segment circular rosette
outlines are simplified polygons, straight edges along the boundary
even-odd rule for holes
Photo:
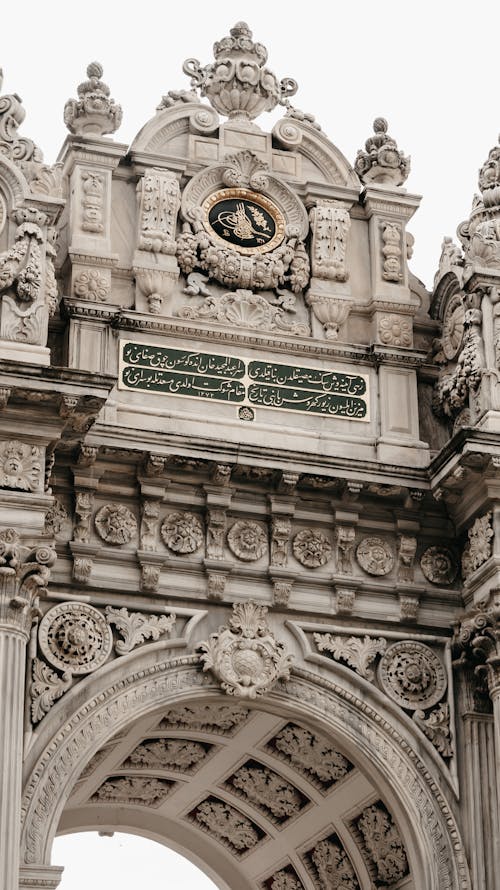
[[[39,641],[42,652],[49,663],[62,671],[69,671],[73,674],[86,674],[97,670],[109,657],[112,647],[112,633],[104,618],[98,610],[88,604],[80,603],[62,603],[49,610],[40,623]]]
[[[114,545],[121,545],[129,543],[133,537],[137,534],[137,522],[131,511],[124,504],[110,503],[100,508],[95,517],[95,526],[98,534],[106,543]]]
[[[379,664],[379,680],[386,694],[401,707],[412,710],[432,708],[443,696],[447,687],[446,673],[443,665],[433,650],[424,644],[413,641],[396,642],[387,648]]]
[[[436,585],[448,585],[453,583],[457,573],[458,567],[455,559],[451,551],[446,548],[437,546],[431,546],[425,550],[421,557],[420,562],[422,571],[427,580]]]
[[[315,568],[325,565],[331,557],[332,547],[330,541],[323,532],[317,529],[313,529],[308,528],[300,531],[294,536],[292,548],[295,558],[303,565],[309,568]]]
[[[388,543],[380,537],[367,537],[362,540],[358,546],[356,551],[357,559],[362,569],[369,574],[379,576],[388,574],[392,569],[394,565],[394,555]]]
[[[184,554],[191,554],[198,550],[203,542],[203,527],[200,519],[196,514],[189,512],[176,512],[168,515],[164,520],[161,527],[161,535],[166,546],[175,553]]]
[[[460,292],[452,297],[447,306],[444,314],[442,338],[442,345],[443,351],[447,359],[451,360],[455,358],[462,344],[464,331],[465,311]]]
[[[263,526],[258,523],[251,520],[238,520],[232,526],[228,534],[227,539],[229,547],[234,554],[240,559],[246,561],[256,561],[266,554],[268,545],[266,532]]]

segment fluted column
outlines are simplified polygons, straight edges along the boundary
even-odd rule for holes
[[[51,567],[57,557],[52,549],[44,545],[35,548],[23,546],[19,534],[12,528],[0,530],[0,886],[1,890],[19,890],[21,785],[22,777],[22,745],[26,656],[26,648],[33,619],[38,607],[38,596],[45,591]]]

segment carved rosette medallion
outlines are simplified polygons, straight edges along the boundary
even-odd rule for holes
[[[42,455],[39,447],[22,442],[13,440],[0,442],[0,487],[28,491],[35,491],[39,489],[40,485],[42,466]]]
[[[184,554],[190,554],[196,552],[203,543],[204,536],[203,527],[200,519],[196,514],[189,512],[176,512],[168,515],[163,522],[160,531],[163,540],[167,547],[175,553]]]
[[[97,533],[106,543],[114,545],[121,545],[129,543],[137,533],[138,529],[137,522],[131,511],[124,504],[110,503],[100,508],[95,517],[94,521]]]
[[[465,311],[461,294],[457,292],[448,303],[444,313],[442,335],[442,347],[444,354],[448,360],[453,360],[458,353],[463,342],[465,315]]]
[[[425,550],[421,557],[420,562],[421,568],[424,575],[429,582],[439,585],[448,585],[454,582],[458,569],[456,561],[452,553],[447,548],[436,546],[431,546]]]
[[[392,569],[394,565],[394,555],[390,546],[386,541],[378,537],[366,537],[359,544],[356,551],[357,559],[359,564],[364,571],[370,575],[381,576],[388,574]]]
[[[424,644],[414,641],[404,641],[395,643],[388,647],[379,664],[379,680],[386,694],[400,706],[409,710],[426,709],[433,707],[443,696],[447,687],[447,680],[444,666],[434,651]]]
[[[204,671],[211,669],[225,693],[252,699],[269,691],[279,678],[289,678],[291,663],[291,656],[286,654],[284,644],[275,638],[267,623],[267,608],[249,601],[233,605],[233,613],[228,625],[222,627],[199,646]]]
[[[267,551],[268,545],[266,532],[262,525],[251,520],[239,520],[232,525],[227,536],[228,545],[233,554],[243,561],[255,561],[264,556]]]
[[[293,552],[296,559],[304,566],[310,568],[315,568],[325,565],[331,557],[332,549],[331,543],[324,533],[317,529],[311,529],[307,528],[302,530],[296,534],[293,540]]]
[[[112,633],[104,618],[98,610],[87,603],[60,603],[48,611],[40,623],[39,636],[39,643],[42,653],[50,664],[63,671],[69,671],[73,674],[87,674],[96,670],[107,660],[111,652],[113,642]]]

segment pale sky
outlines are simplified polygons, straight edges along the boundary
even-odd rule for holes
[[[437,266],[443,235],[454,235],[457,225],[468,217],[480,167],[497,140],[500,123],[498,95],[498,55],[492,43],[500,25],[500,4],[485,0],[469,3],[446,0],[329,2],[310,0],[272,3],[267,0],[227,3],[192,0],[176,3],[143,0],[139,3],[85,0],[84,4],[57,0],[11,2],[2,4],[2,42],[0,63],[4,71],[4,93],[19,93],[28,114],[20,132],[38,142],[48,162],[53,163],[64,138],[63,110],[66,99],[75,96],[89,61],[101,61],[113,98],[123,106],[124,120],[114,138],[127,144],[152,115],[163,93],[190,86],[181,66],[187,57],[197,57],[204,65],[212,60],[212,42],[226,35],[236,21],[245,20],[270,53],[268,65],[280,78],[289,75],[300,83],[292,104],[315,115],[324,131],[351,162],[372,131],[372,120],[379,115],[389,119],[389,132],[412,159],[412,171],[406,185],[408,191],[423,195],[422,206],[408,226],[416,238],[412,269],[429,288]],[[57,841],[53,863],[69,866],[61,890],[109,890],[110,886],[128,890],[141,886],[151,890],[182,886],[191,890],[207,890],[213,886],[208,879],[176,871],[165,848],[145,841],[101,838],[89,834],[83,841],[67,838]],[[262,128],[271,128],[277,113],[260,118]]]

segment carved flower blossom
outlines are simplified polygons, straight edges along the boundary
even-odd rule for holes
[[[397,315],[388,315],[381,317],[379,325],[379,333],[380,339],[383,344],[399,347],[410,347],[412,344],[412,327],[410,321]]]
[[[177,512],[168,515],[163,522],[161,528],[161,535],[167,547],[176,553],[187,554],[194,553],[201,545],[203,541],[203,526],[198,516],[190,512]]]
[[[237,557],[245,561],[253,561],[262,557],[267,552],[267,537],[264,528],[259,524],[250,520],[239,520],[233,524],[228,534],[228,543],[231,550]]]
[[[0,444],[0,487],[16,489],[26,491],[35,491],[40,487],[41,464],[41,454],[38,446],[16,441],[6,441]]]
[[[293,552],[298,561],[303,565],[311,568],[325,565],[331,556],[332,549],[331,544],[327,537],[319,529],[303,529],[294,537],[293,544]]]
[[[129,543],[133,537],[137,534],[137,522],[134,516],[128,508],[122,504],[111,503],[103,506],[97,513],[94,520],[96,529],[100,537],[109,544],[118,545]]]
[[[74,292],[76,296],[86,300],[97,302],[98,301],[106,301],[110,288],[108,280],[96,269],[83,270],[75,279],[74,284]]]

